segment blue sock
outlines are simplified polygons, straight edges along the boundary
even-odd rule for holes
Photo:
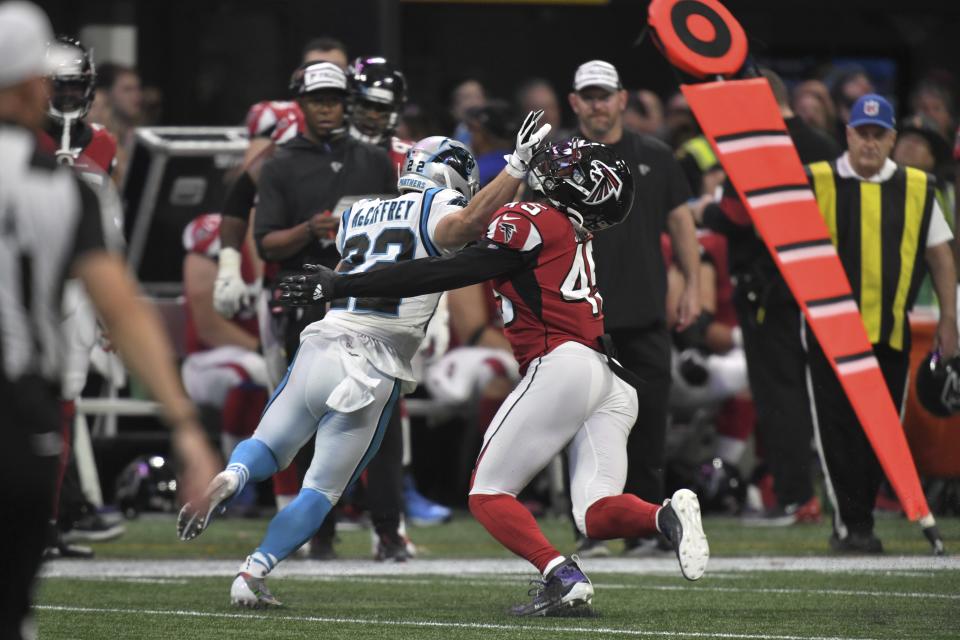
[[[233,450],[227,469],[238,473],[242,481],[237,493],[242,490],[248,481],[258,482],[271,476],[278,471],[278,465],[273,453],[267,445],[261,441],[254,438],[250,438],[239,443]]]
[[[278,562],[288,556],[305,542],[317,531],[332,508],[332,505],[325,495],[312,489],[303,488],[295,499],[272,519],[262,542],[253,555],[260,553],[262,557],[269,558],[270,570]]]

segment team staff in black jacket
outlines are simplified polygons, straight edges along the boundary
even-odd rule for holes
[[[625,491],[650,502],[661,503],[664,497],[664,444],[671,373],[670,328],[685,330],[700,314],[698,271],[699,251],[692,214],[687,202],[692,196],[683,173],[670,148],[653,137],[625,131],[622,120],[627,98],[614,65],[595,59],[581,65],[576,71],[570,103],[578,118],[578,136],[610,146],[628,164],[636,186],[632,209],[625,222],[614,229],[597,232],[594,239],[597,281],[603,300],[606,332],[610,334],[622,364],[645,383],[638,391],[639,403],[638,422],[628,440],[629,467]],[[667,230],[686,283],[677,312],[678,327],[666,327],[666,269],[660,246],[660,234]],[[636,541],[628,541],[628,548],[645,548]]]
[[[815,521],[820,519],[820,506],[814,492],[811,462],[812,423],[805,379],[806,357],[801,341],[799,308],[731,185],[727,183],[721,203],[694,208],[696,213],[702,212],[704,226],[725,235],[728,240],[729,269],[735,284],[734,303],[742,332],[750,385],[757,414],[757,433],[763,444],[764,456],[773,478],[777,505],[755,517],[744,519],[747,525],[786,526],[799,521]],[[810,127],[790,109],[788,92],[781,78],[765,68],[761,73],[768,80],[800,159],[803,164],[834,159],[842,152],[835,141]]]
[[[297,91],[306,122],[306,130],[281,146],[276,155],[264,165],[260,181],[254,233],[259,253],[264,260],[280,263],[282,268],[297,269],[309,262],[333,264],[340,259],[333,245],[333,236],[340,221],[329,214],[338,200],[345,195],[396,193],[396,176],[386,152],[377,147],[356,141],[347,134],[345,119],[345,105],[347,97],[347,81],[345,73],[333,63],[320,62],[306,65]]]

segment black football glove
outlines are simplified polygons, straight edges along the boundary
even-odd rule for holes
[[[278,300],[285,306],[292,307],[302,307],[320,304],[334,298],[334,282],[339,277],[336,272],[322,265],[310,264],[303,264],[304,273],[283,277],[277,286],[281,293]]]

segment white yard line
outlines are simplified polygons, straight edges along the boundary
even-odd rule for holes
[[[239,613],[234,614],[191,610],[163,610],[108,608],[38,605],[36,610],[72,613],[143,615],[152,615],[166,617],[187,617],[202,618],[280,621],[325,624],[386,626],[443,629],[512,631],[527,633],[535,632],[607,636],[694,638],[708,638],[738,640],[871,640],[867,638],[853,638],[833,636],[813,636],[727,633],[694,631],[686,632],[659,630],[620,629],[604,627],[521,625],[482,623],[466,623],[412,620],[375,619],[310,616],[299,616],[268,614],[263,615]]]
[[[370,561],[327,561],[289,560],[280,565],[274,573],[276,577],[413,576],[431,575],[465,577],[483,574],[529,576],[534,572],[528,563],[518,559],[417,559],[406,563],[377,563]],[[860,574],[877,572],[930,571],[960,571],[960,556],[802,557],[711,558],[707,578],[712,570],[721,573],[806,571],[810,572]],[[174,578],[235,575],[239,562],[226,560],[56,560],[43,564],[42,575],[48,577],[80,578],[96,576],[118,578],[159,577]],[[589,574],[678,575],[677,560],[669,557],[647,559],[625,558],[584,559],[581,564]]]

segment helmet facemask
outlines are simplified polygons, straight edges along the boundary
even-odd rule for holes
[[[57,60],[55,68],[48,77],[50,82],[50,96],[48,106],[48,115],[59,123],[68,120],[75,121],[83,118],[88,113],[94,97],[95,67],[90,52],[77,41],[62,36],[49,45],[48,56]]]
[[[372,144],[381,144],[393,134],[399,121],[399,113],[392,104],[362,98],[355,96],[349,101],[350,135],[355,139]]]

